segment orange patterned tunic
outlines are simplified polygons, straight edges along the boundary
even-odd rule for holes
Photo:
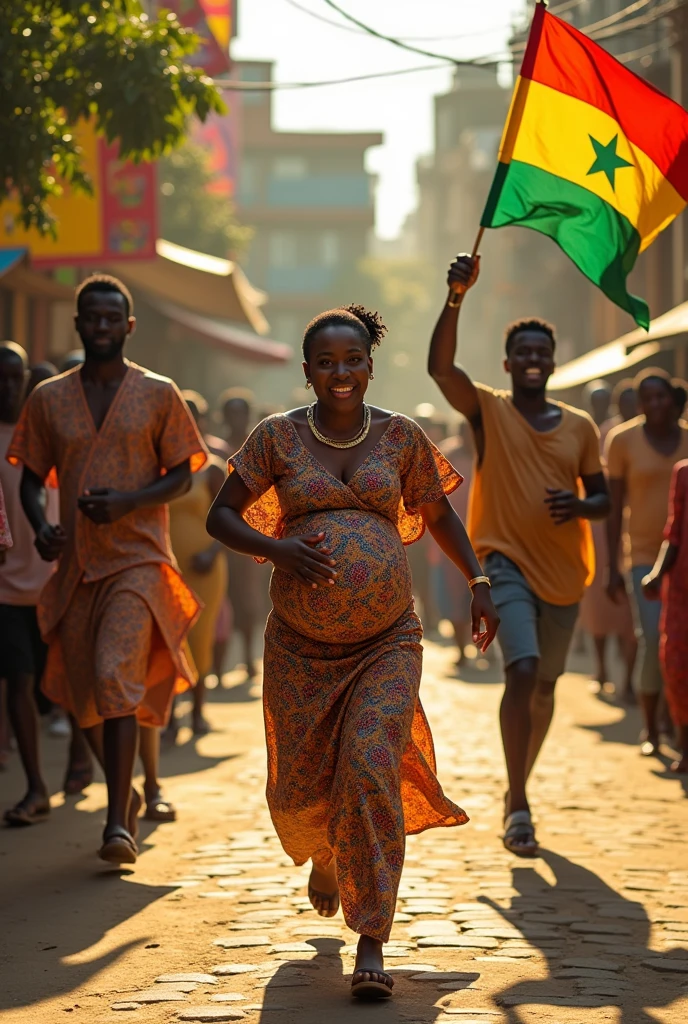
[[[84,393],[79,367],[39,384],[26,403],[6,456],[12,463],[22,463],[43,479],[60,485],[60,521],[67,533],[67,544],[56,571],[40,595],[38,619],[50,651],[42,688],[48,697],[74,714],[82,727],[91,727],[104,719],[135,713],[143,724],[163,725],[174,691],[186,689],[195,678],[183,650],[186,635],[198,612],[198,600],[181,578],[170,549],[167,505],[138,509],[112,524],[96,525],[78,510],[77,499],[87,489],[107,487],[122,491],[138,491],[189,458],[195,471],[205,464],[207,452],[175,383],[130,363],[100,429],[96,430]]]
[[[438,500],[461,484],[459,475],[412,420],[395,413],[381,439],[346,485],[327,471],[302,442],[290,418],[279,414],[262,421],[229,464],[258,499],[245,514],[246,522],[264,534],[279,537],[323,532],[337,562],[337,584],[312,590],[279,569],[273,571],[271,587],[273,606],[265,634],[264,705],[268,752],[268,804],[285,851],[300,865],[311,858],[323,867],[336,857],[342,907],[347,924],[356,932],[386,941],[391,930],[407,835],[432,827],[460,825],[468,820],[464,812],[444,795],[437,779],[432,736],[418,696],[422,665],[421,624],[413,609],[410,572],[403,546],[417,540],[425,530],[420,506]]]

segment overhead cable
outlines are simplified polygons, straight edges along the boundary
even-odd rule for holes
[[[294,90],[345,84],[361,81],[391,77],[446,68],[446,62],[440,64],[436,64],[376,73],[372,73],[335,79],[303,82],[257,82],[217,78],[213,80],[215,86],[222,91],[246,92],[271,92],[281,90]]]
[[[445,40],[449,41],[460,40],[494,34],[505,29],[504,23],[490,27],[470,32],[453,35],[419,36],[399,36],[401,42],[432,42]],[[370,34],[365,30],[328,18],[303,5],[296,0],[285,0],[289,5],[303,13],[329,26],[360,36],[364,36]],[[576,3],[582,0],[575,0]]]
[[[405,50],[436,59],[442,60],[457,65],[463,65],[474,62],[462,61],[448,55],[440,54],[406,43],[402,39],[384,34],[373,28],[347,12],[332,0],[322,0],[326,4],[343,17],[370,35]]]

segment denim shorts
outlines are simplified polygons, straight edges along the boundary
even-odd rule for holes
[[[578,616],[578,603],[560,606],[545,602],[536,595],[515,563],[499,552],[491,552],[483,561],[484,572],[491,578],[492,598],[501,620],[497,638],[501,648],[506,669],[521,659],[539,658],[538,678],[552,683],[564,672],[569,648]]]
[[[634,602],[634,607],[640,643],[640,659],[639,690],[640,694],[656,695],[661,693],[663,688],[663,677],[659,658],[661,601],[652,601],[645,597],[642,588],[642,579],[653,569],[651,564],[632,566],[631,574]]]

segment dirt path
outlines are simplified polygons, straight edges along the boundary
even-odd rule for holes
[[[181,746],[165,757],[166,789],[179,808],[179,823],[155,827],[142,823],[140,860],[133,871],[119,873],[100,865],[94,855],[103,820],[104,786],[95,783],[79,802],[54,797],[52,820],[31,830],[0,832],[2,931],[0,1006],[5,1024],[54,1022],[160,1024],[182,1020],[245,1020],[250,1024],[341,1024],[345,1021],[417,1022],[594,1024],[598,1022],[684,1024],[688,1018],[688,804],[682,782],[669,777],[662,762],[642,760],[636,752],[637,718],[589,694],[585,678],[572,674],[563,679],[555,727],[537,773],[533,795],[544,856],[528,863],[507,855],[498,839],[503,782],[496,713],[501,688],[494,683],[457,681],[447,649],[429,643],[422,694],[436,738],[440,776],[448,793],[464,806],[473,820],[467,827],[410,837],[398,916],[387,957],[397,979],[394,999],[386,1005],[353,1006],[346,995],[355,938],[340,918],[321,922],[304,899],[305,871],[293,868],[277,844],[264,804],[264,757],[259,691],[231,673],[228,688],[215,692],[208,713],[216,731],[194,744],[184,732]],[[63,769],[63,743],[45,740],[50,779],[57,793]],[[0,777],[3,808],[20,792],[16,764]],[[156,983],[156,978],[182,972],[202,975],[196,981]]]

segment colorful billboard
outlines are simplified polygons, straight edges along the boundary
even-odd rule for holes
[[[212,0],[166,0],[165,6],[175,13],[183,26],[192,30],[201,40],[199,49],[187,59],[191,65],[202,68],[210,76],[220,75],[230,70],[229,51],[229,40],[231,32],[231,4]],[[212,9],[212,26],[206,15],[206,7]]]
[[[64,194],[50,201],[50,207],[57,220],[57,239],[41,235],[35,230],[26,231],[15,222],[16,205],[9,203],[0,206],[0,246],[23,246],[28,247],[34,266],[52,267],[67,264],[89,264],[115,260],[154,259],[157,233],[157,188],[155,164],[123,162],[118,159],[118,143],[110,144],[98,137],[92,124],[83,122],[74,132],[82,148],[85,167],[93,180],[94,194],[90,196],[65,186]]]
[[[209,167],[214,179],[207,187],[207,191],[230,198],[234,195],[237,181],[240,140],[239,135],[240,120],[238,116],[240,97],[233,95],[225,100],[228,110],[223,115],[212,113],[205,122],[195,121],[191,134],[192,141],[203,148],[207,154]]]
[[[233,32],[233,0],[200,0],[209,27],[217,42],[224,51],[228,51],[230,42]]]

